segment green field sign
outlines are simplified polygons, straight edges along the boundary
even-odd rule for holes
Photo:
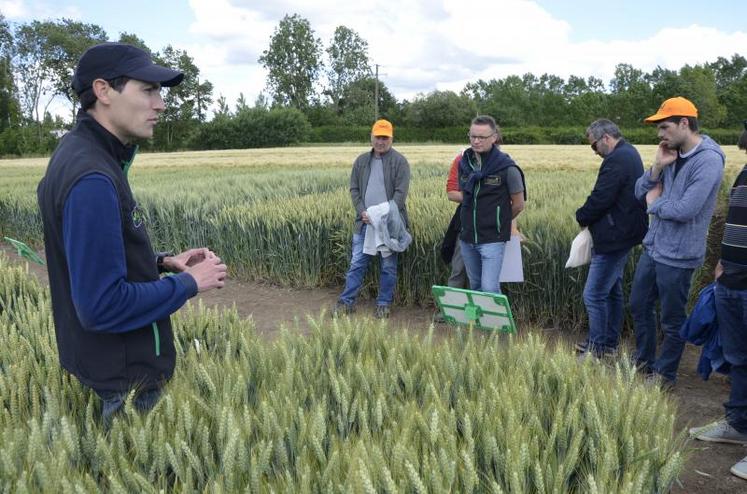
[[[433,285],[432,292],[436,302],[447,323],[471,326],[486,330],[496,330],[506,333],[516,333],[516,328],[508,300],[506,295]]]
[[[31,261],[41,265],[45,265],[44,260],[32,249],[29,246],[22,242],[8,237],[4,237],[4,240],[16,248],[18,255],[23,257]]]

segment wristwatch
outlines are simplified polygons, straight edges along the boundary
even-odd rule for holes
[[[164,267],[163,263],[165,258],[174,256],[174,253],[165,251],[166,252],[157,252],[156,255],[156,262],[159,273],[163,272],[166,270]]]

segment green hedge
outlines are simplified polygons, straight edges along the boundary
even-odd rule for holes
[[[585,127],[525,127],[502,129],[504,143],[509,144],[588,144],[585,135]],[[395,127],[395,140],[401,143],[419,143],[430,142],[453,143],[466,143],[467,126],[434,128]],[[318,143],[366,142],[371,128],[364,126],[320,126],[310,129],[309,142]],[[627,140],[635,144],[658,144],[656,129],[652,126],[638,128],[622,129],[623,134]],[[702,129],[703,133],[707,134],[722,145],[736,145],[741,133],[741,129]]]

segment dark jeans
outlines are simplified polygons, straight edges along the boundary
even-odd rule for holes
[[[114,415],[122,409],[130,392],[106,391],[95,391],[102,401],[102,420],[107,429],[110,425]],[[161,389],[154,389],[137,393],[133,400],[133,405],[137,410],[142,412],[147,411],[154,407],[160,398],[161,394]]]
[[[597,354],[617,349],[623,318],[623,290],[622,283],[623,273],[630,249],[626,248],[615,252],[600,254],[593,253],[583,295],[589,322],[589,349]]]
[[[451,269],[450,276],[447,283],[449,287],[462,289],[469,286],[464,261],[462,257],[461,250],[460,241],[457,239],[451,262]]]
[[[730,425],[740,432],[747,433],[747,290],[734,290],[717,283],[715,291],[715,296],[719,334],[725,359],[731,366],[730,374],[731,382],[731,389],[729,399],[724,405],[726,417]]]
[[[637,363],[658,374],[671,382],[675,382],[679,364],[685,345],[685,340],[679,336],[680,329],[686,318],[685,308],[694,269],[672,267],[655,261],[644,251],[638,262],[631,291],[630,303],[635,327]],[[656,359],[657,348],[656,303],[658,299],[660,306],[660,322],[664,336],[660,349],[659,357]]]

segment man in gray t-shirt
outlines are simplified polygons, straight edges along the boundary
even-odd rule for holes
[[[368,208],[387,201],[386,190],[384,184],[383,161],[381,157],[374,155],[370,163],[370,174],[366,190],[364,202],[366,208]]]
[[[353,165],[350,183],[351,198],[357,214],[352,242],[352,253],[350,266],[346,275],[345,287],[334,308],[334,315],[351,313],[356,299],[361,288],[370,261],[374,256],[363,253],[364,241],[367,227],[370,223],[367,209],[382,203],[392,201],[396,204],[404,224],[408,225],[406,202],[410,178],[410,170],[408,162],[402,155],[392,148],[393,134],[392,124],[385,120],[378,120],[373,126],[371,134],[372,150],[357,157]],[[374,316],[385,319],[389,315],[397,279],[397,253],[393,252],[389,255],[381,258],[380,284]]]

